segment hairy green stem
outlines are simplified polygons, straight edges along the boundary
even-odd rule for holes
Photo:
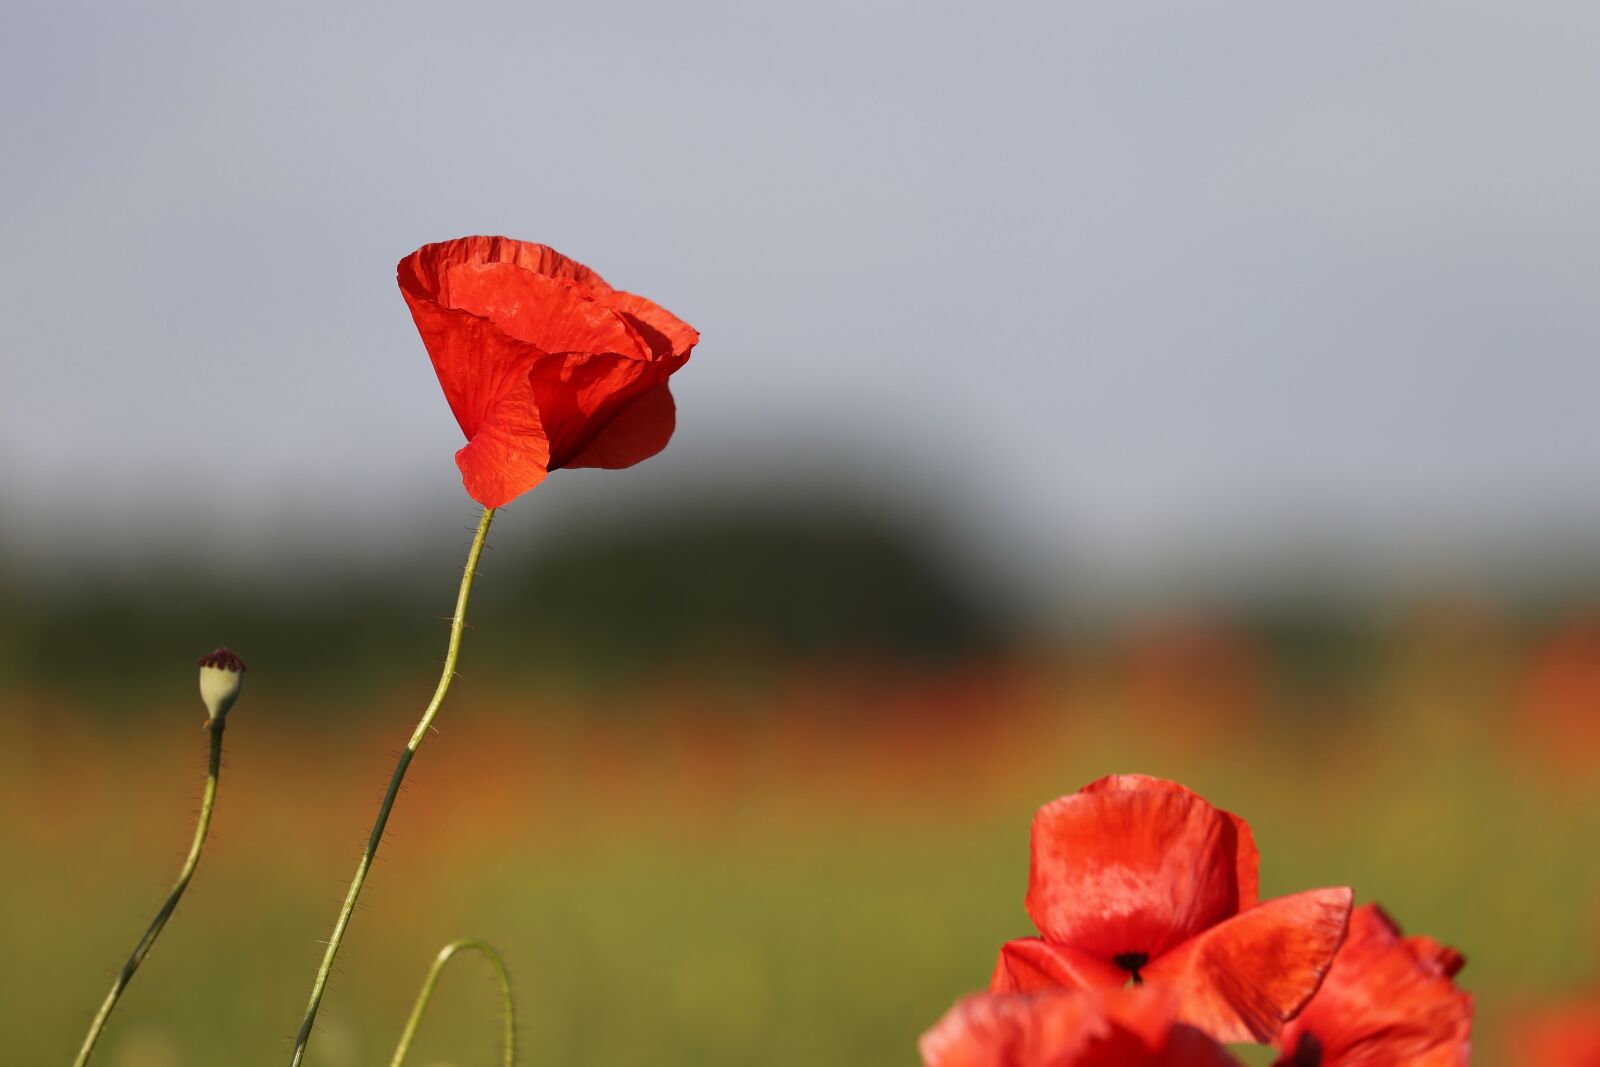
[[[494,513],[494,508],[486,508],[480,520],[468,554],[452,620],[443,670],[434,693],[396,764],[365,848],[348,891],[315,978],[310,1000],[293,1049],[291,1067],[300,1067],[337,954],[383,836],[392,809],[410,763],[440,709],[454,677],[469,599],[478,564]]]
[[[198,866],[214,808],[218,786],[225,721],[220,717],[206,723],[210,739],[208,771],[193,841],[177,880],[166,900],[117,976],[108,994],[92,1022],[72,1067],[84,1067],[104,1029],[115,1006],[176,908]]]
[[[428,973],[391,1061],[390,1067],[401,1067],[446,965],[459,952],[465,950],[477,950],[487,957],[495,968],[502,999],[504,1028],[503,1043],[503,1067],[515,1067],[515,1009],[509,970],[503,957],[492,945],[479,939],[463,938],[446,945],[437,955]]]

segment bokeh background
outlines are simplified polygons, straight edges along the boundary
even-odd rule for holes
[[[429,958],[449,938],[475,933],[501,946],[518,980],[527,1064],[911,1064],[917,1033],[987,976],[1000,941],[1023,934],[1028,819],[1036,805],[1113,770],[1175,776],[1255,824],[1268,894],[1339,883],[1468,954],[1483,1063],[1508,1063],[1518,1013],[1600,980],[1600,432],[1598,9],[1582,3],[1144,4],[46,4],[17,0],[0,35],[0,695],[0,1044],[8,1063],[63,1063],[183,855],[205,760],[192,659],[224,641],[248,659],[210,850],[178,917],[127,995],[101,1049],[107,1067],[280,1063],[390,766],[432,682],[473,513],[451,462],[459,438],[393,282],[393,262],[422,242],[482,231],[549,242],[696,324],[705,341],[675,380],[680,430],[666,453],[631,471],[560,473],[497,519],[456,690],[415,767],[346,950],[309,1061],[321,1067],[384,1063]],[[446,981],[413,1063],[495,1063],[495,1000],[476,960]]]

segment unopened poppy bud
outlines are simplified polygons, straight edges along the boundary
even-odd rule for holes
[[[227,647],[220,647],[198,659],[200,695],[208,710],[210,718],[207,725],[219,729],[226,715],[236,700],[242,687],[242,675],[246,668],[241,658]]]

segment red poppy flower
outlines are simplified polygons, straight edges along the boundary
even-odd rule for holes
[[[1174,1020],[1172,995],[1160,990],[1127,990],[1110,993],[1094,991],[1054,989],[1027,994],[981,994],[962,999],[922,1038],[919,1046],[926,1067],[1219,1067],[1238,1067],[1238,1062],[1207,1034]]]
[[[1041,808],[1033,821],[1027,910],[1043,937],[1011,941],[1003,947],[990,985],[993,992],[1027,991],[1054,986],[1115,989],[1132,982],[1172,986],[1178,993],[1178,1017],[1223,1041],[1269,1041],[1315,992],[1345,934],[1351,903],[1350,888],[1317,889],[1257,904],[1259,856],[1247,823],[1175,783],[1139,775],[1106,777]]]
[[[496,237],[475,236],[424,246],[398,263],[398,280],[451,408],[469,442],[456,455],[468,494],[487,507],[499,507],[538,484],[549,471],[564,467],[626,468],[662,450],[674,430],[675,408],[666,379],[686,361],[699,336],[694,329],[648,300],[611,288],[597,273],[545,246]]]
[[[1281,1053],[1276,1067],[1464,1067],[1469,1061],[1473,999],[1450,980],[1465,962],[1460,953],[1423,936],[1403,937],[1397,925],[1376,905],[1370,903],[1352,912],[1349,932],[1323,984],[1298,1017],[1285,1026],[1274,1043]]]
[[[1507,1062],[1538,1065],[1542,1067],[1600,1067],[1600,995],[1586,999],[1555,1005],[1521,1017],[1513,1027]]]

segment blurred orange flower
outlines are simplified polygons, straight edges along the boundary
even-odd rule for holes
[[[674,430],[676,409],[666,379],[685,363],[699,336],[693,328],[644,298],[612,289],[597,273],[547,247],[499,237],[475,236],[424,246],[398,263],[398,281],[452,410],[468,442],[456,455],[468,495],[487,507],[499,507],[541,482],[549,471],[564,467],[628,467],[662,450]]]
[[[1014,940],[1003,947],[990,985],[993,992],[1020,992],[1056,986],[1116,990],[1132,980],[1175,989],[1178,1017],[1223,1041],[1268,1041],[1314,994],[1346,932],[1352,897],[1350,888],[1319,889],[1257,903],[1259,856],[1247,823],[1173,782],[1137,775],[1105,777],[1038,810],[1033,823],[1027,910],[1043,937]]]
[[[921,1039],[920,1050],[926,1067],[1220,1067],[1237,1067],[1238,1062],[1205,1033],[1176,1021],[1171,992],[1154,990],[1126,990],[1112,993],[1056,989],[1027,994],[981,994],[962,999]]]
[[[1530,745],[1552,768],[1570,773],[1591,774],[1600,766],[1600,613],[1590,608],[1565,621],[1534,651],[1518,705],[1515,734],[1520,742]]]
[[[1473,998],[1451,981],[1465,962],[1460,953],[1423,936],[1403,937],[1395,923],[1374,903],[1353,910],[1348,934],[1323,985],[1298,1017],[1286,1025],[1274,1043],[1281,1052],[1277,1067],[1386,1067],[1456,1067],[1469,1063]]]
[[[1541,1067],[1600,1067],[1600,994],[1587,999],[1551,1006],[1523,1016],[1512,1029],[1508,1062],[1537,1065]]]

